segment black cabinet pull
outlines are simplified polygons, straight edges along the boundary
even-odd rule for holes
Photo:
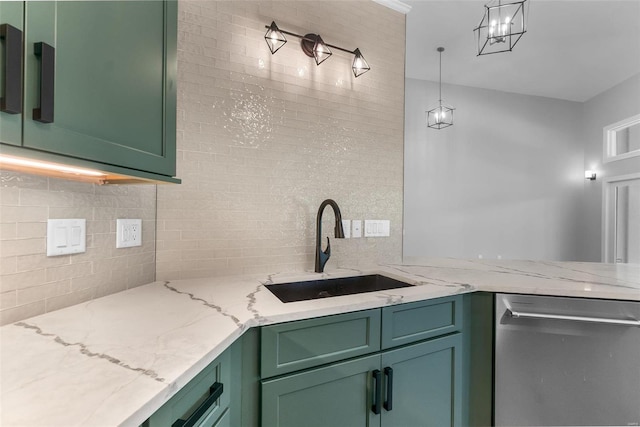
[[[54,96],[55,74],[55,48],[43,42],[34,43],[34,52],[35,56],[40,57],[40,108],[33,108],[33,120],[43,123],[53,123],[54,119]]]
[[[3,96],[0,99],[0,111],[11,114],[18,114],[22,113],[22,47],[22,31],[8,24],[2,24],[0,27],[0,38],[5,40],[4,59],[5,66],[4,75],[4,79],[2,91]]]
[[[185,420],[179,419],[174,422],[171,427],[190,427],[195,426],[198,421],[211,406],[219,399],[223,392],[223,383],[215,382],[210,388],[210,396]]]
[[[375,385],[374,389],[372,410],[374,414],[381,414],[381,396],[382,380],[381,371],[376,369],[376,370],[372,371],[373,380],[375,381]]]
[[[384,409],[391,412],[393,405],[393,369],[390,367],[384,367],[384,373],[386,377],[386,399],[383,405]]]

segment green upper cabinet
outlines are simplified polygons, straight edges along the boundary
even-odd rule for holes
[[[0,96],[0,141],[7,144],[20,145],[22,140],[22,56],[23,22],[24,5],[22,2],[2,1],[0,5]]]
[[[24,104],[22,118],[22,153],[28,157],[42,157],[42,152],[66,157],[72,165],[78,159],[95,164],[95,168],[148,178],[174,182],[176,154],[176,89],[177,1],[31,1],[24,3]],[[1,142],[12,145],[16,142],[3,136]]]

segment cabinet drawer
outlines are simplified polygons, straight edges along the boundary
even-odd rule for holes
[[[381,340],[382,350],[462,330],[462,297],[461,295],[430,300],[387,307],[382,309],[382,336]]]
[[[261,331],[262,350],[261,355],[261,373],[263,378],[269,377],[312,367],[377,351],[380,349],[380,323],[381,315],[379,309],[374,309],[325,317],[263,327]]]
[[[179,420],[186,420],[202,406],[210,395],[215,385],[222,384],[223,391],[219,398],[208,407],[201,415],[196,425],[201,426],[207,426],[222,425],[226,425],[222,420],[228,415],[230,403],[231,387],[231,352],[228,350],[209,365],[146,421],[143,427],[166,427],[171,426]]]

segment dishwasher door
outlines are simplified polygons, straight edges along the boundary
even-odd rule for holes
[[[640,321],[640,302],[631,302],[506,294],[496,294],[495,389],[495,426],[570,426],[597,425],[640,426]]]

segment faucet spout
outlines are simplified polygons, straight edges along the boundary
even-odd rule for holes
[[[342,224],[342,219],[340,209],[336,202],[331,199],[326,199],[321,204],[318,211],[316,221],[316,242],[315,265],[315,272],[319,273],[323,272],[326,263],[331,255],[331,251],[329,237],[327,237],[327,248],[323,252],[321,245],[322,240],[321,236],[322,232],[322,217],[324,210],[327,205],[331,206],[334,212],[335,222],[334,234],[336,238],[344,238],[344,232]]]

